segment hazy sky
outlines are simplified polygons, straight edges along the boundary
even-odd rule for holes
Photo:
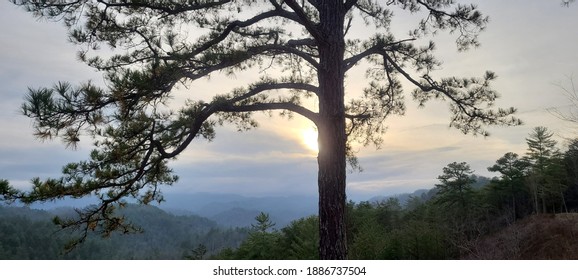
[[[568,86],[568,76],[574,75],[578,83],[578,5],[574,4],[567,8],[561,6],[559,0],[465,1],[478,3],[481,11],[490,17],[490,24],[480,37],[482,47],[458,54],[454,42],[455,36],[439,36],[437,57],[444,62],[438,76],[482,76],[485,70],[492,70],[499,76],[493,87],[503,95],[497,104],[504,107],[515,106],[520,112],[516,115],[526,123],[522,126],[508,128],[490,127],[491,136],[487,138],[463,135],[457,130],[448,128],[449,113],[444,102],[432,102],[420,110],[408,94],[406,98],[407,111],[404,117],[390,117],[383,145],[378,151],[374,147],[360,148],[358,153],[364,172],[348,174],[348,196],[354,199],[366,199],[376,195],[384,195],[432,187],[444,166],[453,161],[467,161],[478,174],[490,176],[486,168],[507,152],[525,153],[525,139],[534,126],[547,126],[563,142],[562,137],[572,137],[574,131],[572,125],[562,122],[546,111],[550,108],[568,109],[568,103],[557,84]],[[90,79],[102,83],[102,76],[76,60],[77,47],[68,43],[65,30],[61,24],[38,20],[6,1],[0,1],[0,127],[0,178],[8,179],[14,186],[26,188],[32,177],[58,177],[62,166],[66,163],[85,159],[92,148],[89,140],[82,143],[77,151],[67,150],[60,141],[40,142],[33,137],[32,121],[21,115],[18,110],[28,87],[50,86],[57,81],[82,82]],[[304,119],[296,118],[291,120],[262,117],[259,129],[241,133],[229,128],[219,128],[214,142],[198,141],[175,161],[170,163],[181,179],[165,192],[210,192],[243,194],[253,196],[295,194],[317,194],[316,177],[317,170],[315,154],[303,141],[303,134],[312,127]],[[244,84],[243,74],[218,83]],[[356,86],[364,82],[351,75],[347,90],[355,90]],[[410,18],[399,17],[394,23],[403,26]],[[408,30],[394,26],[394,30],[402,35]]]

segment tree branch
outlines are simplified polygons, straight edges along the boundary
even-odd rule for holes
[[[168,15],[174,15],[186,12],[200,10],[214,7],[229,3],[233,0],[218,0],[214,2],[199,3],[195,1],[190,5],[184,5],[183,2],[174,1],[169,2],[174,5],[172,9],[165,2],[161,5],[155,5],[154,2],[138,1],[132,1],[129,3],[114,3],[108,2],[101,0],[97,0],[98,3],[102,3],[108,7],[115,7],[138,8],[144,8],[148,9],[162,12]]]
[[[245,101],[261,93],[266,91],[284,89],[303,90],[317,94],[318,87],[304,83],[287,82],[289,83],[264,82],[253,86],[246,93],[224,99],[219,97],[214,101],[208,104],[204,104],[202,109],[195,114],[194,119],[189,126],[187,136],[172,152],[167,152],[160,141],[154,141],[154,145],[163,158],[173,158],[182,152],[192,141],[199,133],[203,127],[203,124],[214,114],[221,112],[252,112],[264,110],[287,110],[299,114],[315,123],[319,122],[317,114],[305,108],[290,102],[282,102],[260,103],[237,105],[234,104]]]
[[[311,35],[314,38],[319,42],[319,41],[323,41],[323,38],[321,33],[317,25],[309,19],[309,17],[298,3],[294,0],[285,0],[285,2],[295,13],[300,20],[300,22]]]
[[[258,103],[247,105],[226,105],[219,109],[222,112],[254,112],[272,110],[287,110],[298,114],[308,119],[317,125],[319,122],[319,117],[317,113],[311,111],[306,108],[290,102],[281,102],[277,103]]]
[[[266,83],[261,83],[254,86],[246,93],[237,97],[233,98],[227,102],[232,104],[241,101],[265,91],[285,89],[304,90],[318,95],[318,87],[306,83],[292,82],[283,83],[271,82],[264,82]]]
[[[355,55],[344,60],[345,70],[346,72],[350,69],[356,64],[363,59],[372,55],[379,54],[386,51],[390,51],[397,46],[406,42],[415,41],[415,38],[406,39],[394,42],[388,43],[382,42],[384,41],[379,41],[369,48]],[[389,50],[386,49],[389,48]]]

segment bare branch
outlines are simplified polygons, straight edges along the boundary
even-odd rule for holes
[[[570,86],[565,86],[559,83],[555,85],[560,89],[562,93],[566,98],[569,103],[566,107],[571,108],[567,112],[563,112],[560,108],[548,108],[547,111],[562,120],[574,123],[578,123],[578,89],[577,89],[572,76],[568,76],[567,78]]]

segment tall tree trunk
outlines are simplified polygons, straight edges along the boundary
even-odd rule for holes
[[[545,197],[545,188],[542,184],[541,187],[541,191],[542,189],[541,193],[542,209],[542,213],[547,213],[547,209]]]
[[[321,259],[347,259],[347,251],[345,221],[346,197],[345,191],[346,181],[346,143],[344,97],[344,70],[343,61],[345,45],[343,29],[344,17],[342,1],[329,0],[321,4],[320,13],[320,26],[323,38],[319,45],[319,57],[320,68],[318,73],[319,89],[319,112],[320,120],[318,124],[319,143],[318,166],[319,210],[320,246],[319,250]]]
[[[514,186],[513,179],[510,177],[509,176],[508,183],[509,183],[512,196],[513,222],[517,221],[518,217],[516,203],[516,191]]]

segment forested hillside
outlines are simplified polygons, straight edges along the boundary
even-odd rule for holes
[[[192,193],[192,194],[169,193],[164,195],[165,201],[158,206],[168,212],[173,212],[177,213],[181,210],[186,210],[197,215],[208,218],[215,221],[220,225],[227,227],[249,227],[253,222],[255,216],[262,212],[268,213],[273,221],[280,227],[288,225],[293,220],[303,217],[316,214],[317,212],[317,197],[313,195],[309,196],[297,196],[277,197],[273,196],[259,197],[251,197],[238,195],[228,194]]]
[[[407,259],[411,260],[432,259],[578,259],[578,248],[574,239],[578,234],[578,214],[574,213],[542,214],[530,215],[515,221],[508,221],[507,217],[501,217],[496,212],[492,213],[490,205],[484,204],[483,192],[488,192],[487,187],[477,190],[482,208],[472,209],[477,212],[469,221],[460,220],[460,214],[454,211],[449,212],[437,202],[435,193],[433,199],[425,201],[426,193],[421,197],[412,197],[404,207],[397,198],[391,198],[385,201],[376,202],[348,203],[348,234],[350,259]],[[313,216],[297,220],[281,230],[274,230],[269,222],[261,216],[257,220],[248,237],[237,249],[226,249],[210,258],[219,259],[318,259],[317,246],[317,218]],[[428,194],[437,192],[433,188]]]
[[[128,234],[113,233],[109,238],[91,235],[82,243],[67,254],[64,249],[67,244],[79,234],[61,230],[51,221],[55,214],[62,216],[73,215],[74,211],[69,208],[62,208],[51,211],[38,210],[22,207],[12,207],[0,206],[0,259],[182,259],[187,257],[202,243],[208,253],[214,253],[226,247],[235,247],[247,236],[247,229],[224,229],[217,226],[215,222],[196,216],[175,216],[167,213],[155,207],[148,206],[129,205],[121,211],[131,222],[142,229],[142,233]]]
[[[435,188],[415,196],[402,196],[404,203],[394,196],[385,200],[376,199],[370,202],[349,203],[346,222],[349,254],[350,259],[519,259],[577,259],[573,244],[577,231],[578,220],[575,214],[567,214],[578,211],[578,140],[570,140],[565,151],[559,148],[546,127],[536,127],[527,138],[528,149],[525,155],[508,152],[487,169],[499,175],[492,179],[475,175],[467,162],[453,162],[442,168]],[[238,250],[226,250],[214,258],[251,259],[316,259],[315,217],[296,221],[280,231],[270,230],[262,220]]]

